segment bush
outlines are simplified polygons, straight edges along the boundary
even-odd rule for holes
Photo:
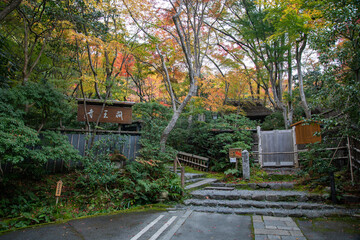
[[[110,146],[114,146],[114,141],[117,144],[121,144],[121,140],[115,136],[112,136],[108,138],[103,138],[99,140],[94,142],[93,146],[86,152],[86,155],[82,161],[83,167],[78,180],[80,185],[81,185],[89,190],[93,190],[103,186],[107,188],[108,184],[113,183],[117,178],[119,174],[119,170],[115,168],[115,167],[111,160],[112,155],[114,151]]]
[[[316,182],[323,185],[328,185],[329,179],[329,172],[332,172],[336,170],[333,164],[330,164],[331,159],[334,152],[329,150],[324,150],[327,146],[323,143],[316,143],[307,145],[307,149],[310,151],[303,152],[299,155],[302,161],[300,161],[301,165],[301,170],[300,175],[310,176]]]
[[[161,135],[172,115],[172,110],[160,104],[153,102],[155,103],[139,103],[134,106],[133,113],[136,119],[143,121],[142,129],[142,133],[140,142],[142,146],[140,153],[142,158],[149,159],[154,159],[164,161],[164,162],[173,160],[176,154],[175,150],[170,147],[167,148],[165,153],[160,152],[160,141]],[[172,131],[176,131],[175,129]]]
[[[126,171],[121,180],[123,184],[124,188],[122,194],[123,198],[133,199],[136,204],[154,203],[159,199],[160,192],[167,191],[171,200],[175,201],[180,199],[182,195],[182,189],[180,186],[180,181],[176,174],[172,173],[165,169],[163,164],[159,161],[149,161],[138,159],[138,161],[133,162],[126,166]]]
[[[187,141],[180,140],[182,144],[179,146],[179,150],[195,154],[202,156],[209,157],[212,171],[223,171],[232,167],[232,165],[229,161],[228,154],[230,148],[238,148],[250,150],[253,140],[252,141],[251,131],[245,130],[255,128],[256,123],[241,115],[231,114],[208,122],[195,122],[188,130]],[[233,132],[221,132],[224,130],[233,130]]]
[[[262,130],[269,130],[284,129],[285,126],[283,114],[282,112],[275,112],[270,115],[266,117],[264,122],[263,122],[261,126]]]

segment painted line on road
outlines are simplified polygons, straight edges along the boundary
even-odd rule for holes
[[[178,216],[173,216],[170,220],[161,227],[149,240],[156,240],[166,229],[167,228],[172,224],[177,217]]]
[[[178,230],[183,224],[186,220],[191,214],[194,211],[192,210],[187,210],[185,213],[178,221],[167,233],[161,240],[170,240]]]
[[[137,234],[132,238],[129,240],[137,240],[139,238],[146,232],[154,225],[162,218],[165,216],[163,215],[161,215],[158,217],[144,228]]]

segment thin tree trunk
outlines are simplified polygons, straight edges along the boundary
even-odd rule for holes
[[[301,104],[302,104],[307,120],[311,118],[311,111],[308,106],[306,99],[305,93],[304,92],[304,88],[302,72],[302,66],[301,62],[302,54],[305,48],[307,41],[307,37],[308,36],[304,35],[304,38],[296,43],[296,58],[298,75],[299,83],[299,88],[301,100]],[[298,45],[301,43],[302,41],[302,43],[301,47]]]
[[[179,107],[174,113],[170,121],[167,126],[164,130],[161,137],[160,142],[160,148],[161,152],[165,152],[166,147],[166,143],[169,135],[172,130],[175,126],[176,123],[180,116],[180,115],[187,104],[196,93],[197,86],[193,85],[190,88],[188,95],[186,97]]]
[[[289,96],[288,103],[288,121],[287,128],[288,126],[289,128],[293,121],[293,112],[292,95],[292,84],[293,86],[292,72],[291,49],[289,49],[288,54],[288,92]]]

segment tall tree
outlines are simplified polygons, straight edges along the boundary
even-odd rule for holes
[[[238,45],[255,66],[257,73],[257,80],[263,87],[270,101],[275,108],[283,111],[284,118],[287,119],[287,108],[283,101],[284,84],[283,83],[284,79],[287,47],[284,37],[275,39],[269,38],[274,34],[276,30],[273,24],[266,19],[265,5],[251,0],[240,0],[236,1],[229,1],[226,5],[227,13],[220,18],[214,28],[222,35],[223,41],[228,41]],[[263,70],[267,71],[265,76]]]
[[[318,31],[312,37],[312,45],[319,53],[319,58],[323,67],[323,75],[321,79],[323,83],[319,91],[316,99],[327,108],[332,108],[338,111],[341,116],[346,116],[335,121],[341,124],[347,132],[344,133],[348,135],[350,129],[360,132],[360,117],[359,113],[360,103],[360,17],[359,1],[355,0],[342,0],[340,1],[330,0],[328,1],[312,1],[324,14],[320,21],[316,21]]]
[[[314,23],[319,17],[319,11],[306,4],[306,1],[300,0],[281,0],[273,4],[269,3],[270,6],[267,10],[267,19],[271,21],[277,30],[271,38],[276,38],[285,36],[289,50],[290,51],[294,48],[296,67],[299,83],[299,89],[301,101],[301,104],[305,112],[306,118],[311,119],[311,111],[308,105],[304,91],[303,70],[303,60],[302,58],[308,42],[308,36],[315,27]],[[288,68],[291,68],[291,63],[289,58]],[[287,54],[291,57],[291,51]],[[288,76],[290,80],[292,76]]]
[[[164,81],[167,86],[169,92],[172,105],[174,112],[172,118],[163,132],[161,137],[160,144],[161,151],[165,151],[166,143],[169,135],[185,107],[190,101],[192,97],[198,93],[199,79],[202,77],[201,72],[205,56],[208,49],[210,36],[211,32],[204,23],[205,18],[212,15],[211,9],[214,13],[220,9],[219,4],[211,1],[201,0],[187,0],[171,1],[158,2],[152,10],[156,15],[152,24],[156,26],[156,30],[141,27],[152,40],[155,36],[166,45],[166,39],[172,38],[181,50],[183,60],[181,64],[186,68],[188,81],[187,92],[182,101],[178,101],[174,92],[168,69],[169,69],[165,54],[161,49],[161,44],[157,43],[156,49],[161,61],[161,65],[163,70]],[[161,35],[151,34],[152,31],[161,31]],[[134,17],[134,21],[139,20]],[[130,8],[128,8],[130,13]]]

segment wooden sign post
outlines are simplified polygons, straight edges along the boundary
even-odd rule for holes
[[[230,148],[229,150],[229,154],[230,162],[235,162],[235,169],[238,169],[238,158],[241,158],[242,156],[242,150],[238,148]]]
[[[63,183],[60,179],[57,183],[56,194],[55,192],[56,200],[56,206],[58,203],[59,197],[61,196],[61,192]]]

